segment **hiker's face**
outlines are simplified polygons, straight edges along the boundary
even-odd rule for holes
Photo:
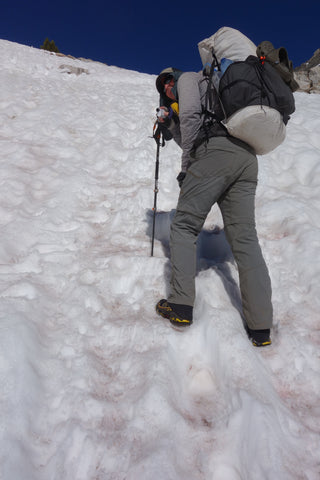
[[[167,97],[173,100],[176,100],[174,95],[172,91],[172,90],[174,86],[174,79],[171,79],[169,82],[164,85],[164,90]]]

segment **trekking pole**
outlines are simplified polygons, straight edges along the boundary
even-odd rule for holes
[[[157,123],[156,121],[154,128],[155,132],[154,131],[153,138],[155,139],[157,146],[156,154],[155,175],[154,197],[153,214],[152,238],[151,249],[151,256],[153,256],[154,247],[155,225],[156,216],[157,202],[157,196],[159,189],[158,190],[159,168],[159,167],[160,146],[164,146],[164,141],[161,142],[162,133],[159,127],[155,130]]]

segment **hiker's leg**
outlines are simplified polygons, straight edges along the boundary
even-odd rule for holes
[[[193,306],[195,295],[196,251],[196,241],[205,220],[212,206],[226,189],[241,173],[247,161],[248,153],[243,148],[224,137],[217,137],[209,140],[208,145],[199,147],[196,153],[196,160],[189,169],[182,186],[175,216],[171,226],[170,245],[172,269],[171,286],[168,302],[172,303],[189,305]]]
[[[195,297],[196,252],[196,242],[205,220],[211,208],[211,202],[205,201],[208,193],[216,188],[219,189],[219,185],[212,185],[211,190],[208,184],[204,185],[200,179],[188,174],[182,187],[176,212],[171,225],[170,244],[170,248],[172,271],[170,283],[171,287],[168,299],[169,303],[181,304],[193,306]],[[186,199],[191,190],[195,196],[196,201],[192,208],[188,208],[188,202]]]
[[[272,325],[271,282],[258,240],[255,225],[255,195],[258,169],[257,162],[251,160],[239,178],[222,196],[218,202],[223,216],[226,236],[231,246],[238,267],[243,311],[248,327],[253,330],[269,329]]]

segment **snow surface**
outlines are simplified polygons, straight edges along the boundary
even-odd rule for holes
[[[156,77],[97,63],[71,59],[1,40],[1,81],[0,220],[1,224],[0,277],[1,320],[0,327],[0,476],[1,480],[273,480],[320,479],[319,276],[320,96],[296,93],[296,112],[289,123],[286,142],[274,152],[259,159],[260,179],[257,194],[257,226],[261,245],[272,276],[274,312],[273,346],[256,350],[247,339],[241,320],[237,272],[223,233],[220,213],[213,207],[197,244],[199,265],[194,326],[182,333],[174,330],[154,312],[155,303],[166,295],[170,271],[168,252],[169,225],[178,196],[179,148],[171,142],[161,149],[155,257],[150,258],[150,248],[156,144],[151,136],[158,98],[154,85]],[[87,69],[89,74],[68,74],[68,66]]]

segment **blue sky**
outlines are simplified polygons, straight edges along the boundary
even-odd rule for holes
[[[228,26],[238,29],[257,44],[264,40],[270,40],[276,48],[282,46],[286,47],[295,67],[308,60],[320,45],[319,25],[320,11],[320,0],[309,0],[306,4],[282,0],[265,2],[249,1],[210,1],[204,0],[200,2],[181,0],[162,2],[158,1],[98,0],[84,1],[58,0],[44,1],[32,0],[3,0],[1,8],[0,29],[0,38],[35,47],[40,47],[46,37],[53,39],[61,52],[75,56],[88,58],[124,68],[157,75],[164,67],[173,66],[185,71],[202,69],[196,43],[210,36],[222,26]]]

